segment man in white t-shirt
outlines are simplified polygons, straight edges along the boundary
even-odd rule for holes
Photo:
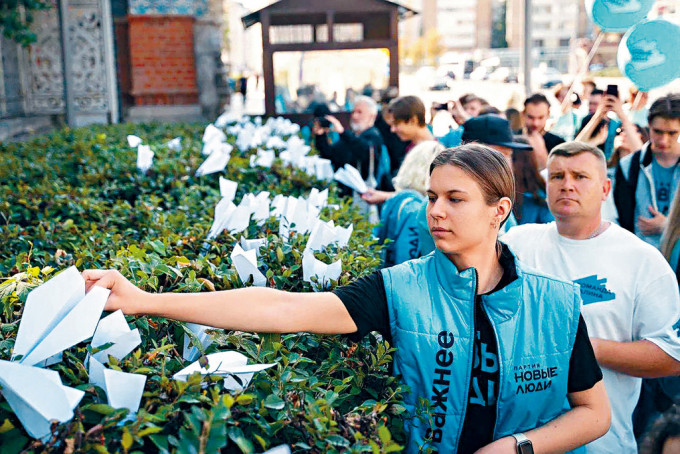
[[[557,221],[549,224],[531,224],[515,227],[502,237],[522,262],[542,272],[580,284],[583,303],[582,311],[597,359],[603,369],[604,381],[611,402],[612,420],[610,432],[587,446],[588,453],[637,453],[637,448],[632,426],[632,413],[638,400],[642,377],[656,377],[680,374],[680,297],[674,273],[658,250],[619,226],[602,220],[601,207],[612,186],[606,175],[605,156],[599,149],[579,142],[570,142],[556,146],[549,155],[547,189],[549,208]]]

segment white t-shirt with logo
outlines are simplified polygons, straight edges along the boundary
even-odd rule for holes
[[[580,284],[583,303],[582,314],[587,325],[589,336],[622,342],[645,340],[651,341],[675,359],[680,360],[680,298],[675,274],[658,250],[617,225],[611,224],[604,232],[592,239],[574,240],[559,236],[555,222],[548,224],[530,224],[514,227],[501,238],[522,262],[541,272]],[[587,446],[588,453],[636,453],[637,449],[632,426],[632,413],[639,398],[641,379],[603,368],[604,382],[610,401],[612,413],[611,428],[607,434]]]

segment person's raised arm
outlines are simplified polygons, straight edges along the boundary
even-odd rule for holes
[[[611,95],[606,95],[605,100],[607,107],[613,111],[617,115],[621,122],[621,127],[626,135],[626,141],[632,151],[640,150],[644,145],[634,124],[626,114],[623,108],[622,102],[618,97]]]
[[[588,122],[578,134],[574,140],[580,142],[589,143],[592,139],[593,134],[600,122],[605,116],[607,112],[606,104],[603,99],[599,104],[596,111]]]
[[[152,294],[143,291],[135,286],[116,270],[87,270],[82,273],[88,290],[93,286],[100,286],[112,290],[104,309],[108,311],[122,310],[125,314],[156,316],[239,331],[288,333],[293,332],[309,332],[323,334],[346,334],[355,332],[357,328],[349,313],[340,299],[331,292],[293,293],[273,289],[252,287],[218,292],[185,294],[177,293]]]
[[[609,429],[611,416],[608,397],[602,379],[591,388],[587,390],[568,394],[568,398],[572,408],[562,415],[540,427],[523,433],[532,442],[534,454],[562,453],[580,447],[604,435]],[[477,454],[493,454],[506,453],[510,454],[516,452],[516,441],[511,435],[498,440],[477,451]]]

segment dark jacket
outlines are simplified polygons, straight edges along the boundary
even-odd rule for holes
[[[375,127],[371,127],[357,136],[354,132],[347,130],[340,134],[338,142],[331,144],[326,134],[319,135],[315,136],[315,145],[322,158],[329,159],[335,171],[346,164],[349,164],[359,170],[364,180],[368,179],[369,171],[370,151],[371,147],[373,148],[377,165],[378,156],[382,152],[383,144],[382,138],[379,132]],[[378,189],[383,189],[380,185]]]

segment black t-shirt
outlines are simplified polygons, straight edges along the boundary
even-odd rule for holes
[[[551,150],[556,146],[560,144],[565,142],[566,141],[562,138],[556,135],[549,132],[545,132],[543,136],[547,152],[550,153]]]
[[[499,376],[497,356],[497,345],[494,330],[481,303],[481,299],[478,295],[475,302],[475,334],[473,370],[471,376],[468,405],[458,448],[458,454],[471,453],[493,441],[493,432],[496,420],[496,399],[498,390]],[[357,341],[371,331],[379,331],[388,342],[392,343],[387,302],[383,279],[380,271],[360,279],[346,286],[337,288],[333,291],[341,300],[358,328],[356,332],[348,336]],[[575,341],[570,359],[568,383],[568,393],[577,392],[589,389],[602,379],[602,372],[595,358],[584,320],[580,317]],[[504,269],[503,277],[492,293],[502,289],[517,278],[513,256],[504,245],[500,262]]]

